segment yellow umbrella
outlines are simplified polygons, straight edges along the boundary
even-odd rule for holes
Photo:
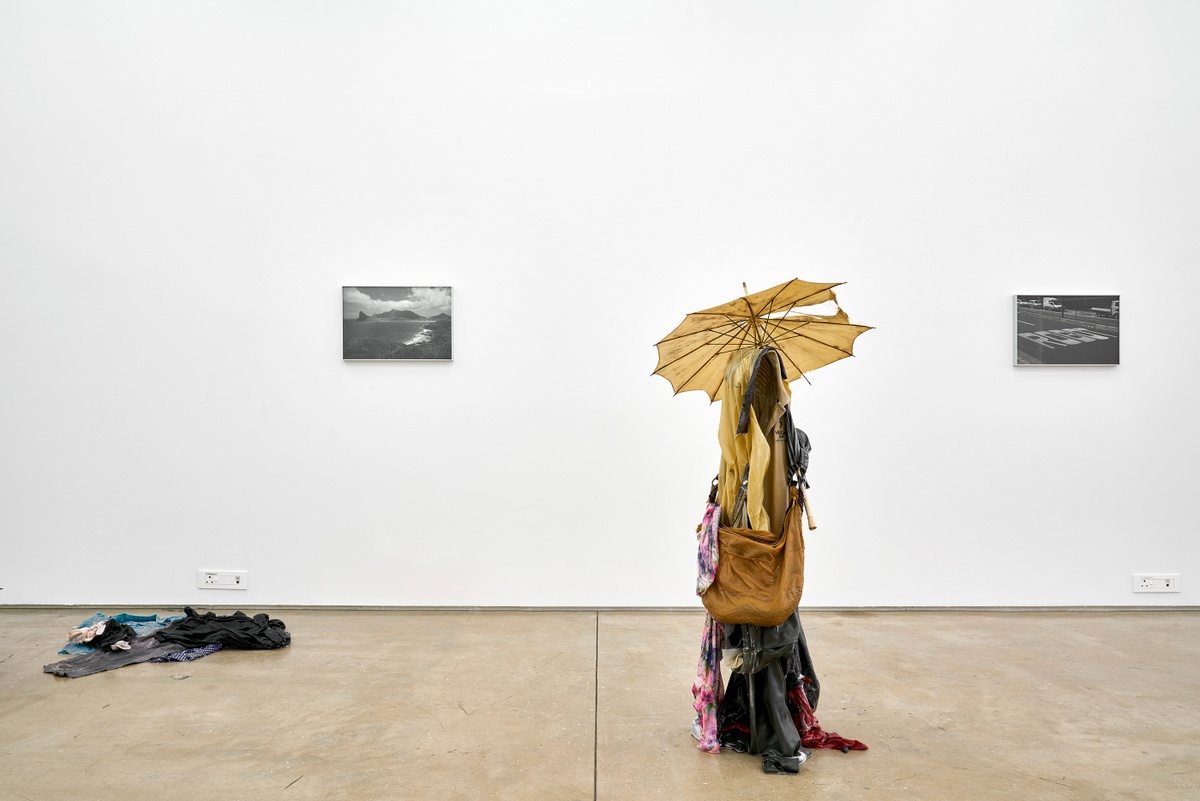
[[[745,296],[719,306],[687,315],[679,326],[656,345],[660,359],[654,373],[668,379],[676,393],[693,390],[704,390],[713,402],[722,399],[725,369],[732,355],[742,348],[772,346],[777,349],[790,379],[852,355],[855,338],[872,327],[852,323],[837,303],[833,289],[842,283],[813,283],[794,279],[773,288]],[[802,309],[831,301],[837,310],[829,315],[804,313]]]

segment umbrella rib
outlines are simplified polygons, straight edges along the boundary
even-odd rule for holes
[[[710,402],[715,401],[716,397],[719,395],[724,384],[725,378],[724,371],[722,371],[721,378],[713,392],[710,397]]]
[[[720,382],[719,381],[715,390],[712,394],[712,398],[715,400],[716,396],[719,395],[722,388],[725,382],[725,375],[723,370]],[[736,350],[740,350],[746,346],[746,339],[749,332],[749,326],[744,326],[742,329],[742,337],[739,343],[742,347],[737,348]]]
[[[814,295],[820,293],[813,293],[808,296],[796,300],[780,315],[774,319],[776,320],[781,319],[785,319],[794,310],[799,306],[803,305],[802,301],[812,297]],[[773,314],[776,312],[770,312]]]
[[[780,321],[784,319],[796,308],[797,304],[794,304],[787,309],[779,318],[773,319],[767,319],[763,321],[772,325],[773,329],[777,330],[781,328]]]
[[[728,315],[720,315],[726,318],[727,323],[719,324],[706,328],[702,328],[697,330],[676,336],[669,335],[655,344],[658,345],[692,336],[698,333],[713,332],[721,333],[720,329],[727,325],[731,325],[737,327],[741,327],[736,318],[732,318]]]
[[[793,278],[778,287],[779,291],[775,293],[765,305],[764,308],[769,309],[775,300],[777,298],[793,283],[795,283],[798,279]],[[790,308],[795,308],[795,304]],[[767,313],[773,313],[772,311]]]
[[[827,288],[798,299],[793,302],[782,314],[774,318],[764,318],[764,322],[773,324],[775,328],[779,328],[779,322],[787,319],[788,315],[799,306],[804,305],[803,301],[807,300],[822,291],[830,291],[832,287]],[[785,288],[799,279],[793,279],[782,286]],[[840,283],[832,285],[833,287],[842,285]],[[775,297],[782,293],[782,288],[780,293],[777,293]],[[834,301],[836,305],[836,297]],[[775,315],[775,312],[770,313]]]
[[[838,283],[793,301],[783,314],[775,318],[762,317],[764,332],[770,340],[779,341],[774,332],[781,328],[780,321],[786,319],[788,315],[805,301],[822,292],[830,291],[834,287],[842,284]],[[763,308],[770,308],[775,299],[779,297],[791,284],[795,283],[800,279],[792,279],[779,286],[779,290]],[[770,314],[776,314],[773,310]],[[771,333],[767,333],[769,327]]]
[[[783,317],[779,321],[775,321],[773,327],[773,332],[777,332],[777,334],[773,333],[774,338],[779,341],[795,338],[802,336],[797,329],[791,328],[786,328],[782,325]],[[800,325],[805,326],[810,325],[812,321],[798,321],[792,320]],[[812,339],[811,335],[807,338]],[[819,323],[824,321],[815,321]]]
[[[822,346],[835,350],[848,356],[853,356],[852,352],[846,351],[839,347],[798,331],[791,331],[791,338],[803,338],[809,341],[814,342]]]
[[[729,334],[722,331],[718,332],[715,328],[712,330],[727,338],[727,342],[721,345],[722,348],[736,341],[744,345],[748,334],[750,330],[750,326],[737,318],[725,315],[729,325],[734,328]],[[740,340],[736,335],[740,332],[741,334]]]
[[[696,369],[696,372],[689,375],[688,380],[678,386],[688,386],[688,381],[695,378],[705,368],[709,366],[716,357],[733,352],[725,350],[725,343],[712,355],[707,358],[701,366]],[[715,402],[716,396],[721,394],[721,387],[725,385],[725,371],[721,371],[721,379],[716,386],[712,396]],[[745,345],[746,332],[748,332],[749,326],[738,325],[736,320],[730,319],[730,323],[739,327],[742,332],[742,338],[739,343]],[[730,340],[727,344],[732,344],[735,338],[730,334]],[[684,390],[677,390],[675,395],[677,395]],[[736,351],[741,349],[739,347],[733,350]]]
[[[724,337],[726,341],[718,343],[715,336],[713,340],[707,341],[698,347],[710,346],[715,345],[718,349],[716,355],[720,355],[726,346],[735,341],[736,332],[727,333],[713,329],[711,330],[720,337]],[[657,367],[653,374],[660,374],[661,371],[675,364],[695,352],[697,348],[692,350],[686,351],[674,359]],[[689,380],[696,374],[694,374],[687,379]]]
[[[793,367],[800,377],[803,377],[808,382],[806,374],[792,358],[784,351],[780,348],[779,352]]]
[[[746,321],[747,319],[747,330],[753,329],[757,330],[759,320],[748,294],[744,297],[740,299],[744,301],[747,308]],[[756,342],[759,340],[756,334]],[[742,285],[745,289],[745,284]]]
[[[684,381],[680,385],[681,389],[675,391],[675,395],[684,390],[682,389],[715,359],[723,354],[724,345],[722,345],[707,359]],[[725,377],[722,372],[722,384]],[[720,387],[718,383],[718,392]]]
[[[770,324],[770,332],[769,336],[772,341],[778,342],[791,337],[787,337],[777,332],[784,331],[794,336],[794,332],[783,327],[782,323],[796,306],[792,305],[784,314],[777,318],[764,320],[764,323]]]
[[[746,347],[747,340],[750,330],[750,326],[743,326],[742,329],[742,336],[738,343],[743,347]]]
[[[713,330],[721,337],[725,337],[727,341],[719,344],[715,342],[707,342],[706,345],[717,345],[715,352],[702,363],[687,379],[680,383],[681,389],[676,390],[675,394],[680,393],[687,384],[708,366],[712,361],[726,352],[725,347],[735,341],[736,332],[728,333]],[[694,351],[689,351],[671,362],[658,368],[656,372],[681,360]],[[730,325],[742,329],[744,342],[745,328],[736,321],[726,315]],[[722,383],[725,378],[722,373]]]
[[[809,299],[820,293],[832,290],[835,287],[842,285],[843,282],[838,282],[811,293],[794,301],[788,311],[789,312],[798,306],[805,305],[804,301]],[[763,308],[769,308],[776,298],[778,298],[790,285],[800,280],[793,278],[779,286],[779,291],[774,294]],[[774,313],[773,311],[767,313]]]
[[[800,335],[790,330],[784,330],[772,339],[777,343],[784,343],[800,337]],[[809,339],[813,339],[812,337],[808,337]]]
[[[801,305],[808,305],[803,303],[803,301],[807,300],[820,293],[832,290],[834,287],[841,286],[844,282],[838,282],[796,300],[793,304],[792,308]],[[792,279],[789,284],[799,279]]]

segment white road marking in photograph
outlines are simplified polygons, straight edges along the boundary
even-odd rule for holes
[[[1084,328],[1068,328],[1062,329],[1017,334],[1019,336],[1047,347],[1074,345],[1100,340],[1106,340],[1110,338]]]

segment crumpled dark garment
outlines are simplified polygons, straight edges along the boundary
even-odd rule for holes
[[[239,611],[229,615],[219,616],[211,612],[200,615],[189,607],[185,607],[185,616],[152,635],[162,642],[176,643],[188,648],[195,648],[214,643],[219,643],[228,648],[245,649],[272,649],[285,647],[290,644],[291,636],[282,620],[268,618],[267,614],[260,614],[250,617]]]
[[[86,645],[99,650],[111,650],[112,645],[121,641],[132,643],[137,636],[136,631],[130,626],[110,619],[105,622],[104,631],[82,644]]]
[[[812,708],[816,707],[820,694],[820,683],[813,665],[798,612],[774,629],[759,630],[757,638],[759,645],[783,668],[785,689],[801,688]],[[746,676],[739,672],[732,672],[722,704],[718,711],[718,723],[721,745],[740,752],[748,751],[750,744],[750,702]],[[726,629],[729,647],[740,648],[744,647],[745,630],[753,627],[728,625]],[[759,679],[756,683],[760,695],[765,682]],[[756,659],[752,657],[751,661],[765,661],[761,655]],[[750,665],[760,668],[765,665]]]
[[[809,753],[802,747],[801,734],[788,703],[788,669],[793,661],[799,662],[798,652],[804,639],[798,611],[782,623],[771,628],[746,625],[726,626],[729,647],[741,649],[742,662],[731,675],[724,699],[718,713],[718,726],[722,747],[762,755],[764,772],[796,772]],[[820,685],[812,683],[815,693]]]
[[[721,747],[744,753],[760,753],[763,757],[763,770],[767,773],[795,773],[808,755],[808,748],[835,748],[865,750],[865,744],[822,731],[813,713],[819,699],[820,687],[798,613],[777,627],[726,626],[730,646],[743,648],[743,658],[750,657],[748,666],[758,671],[748,676],[739,672],[732,673],[717,718]]]

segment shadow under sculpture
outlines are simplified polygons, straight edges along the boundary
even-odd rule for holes
[[[701,528],[699,591],[709,612],[695,691],[698,717],[693,729],[702,749],[715,752],[721,748],[761,755],[765,773],[797,773],[814,748],[867,749],[862,743],[822,731],[814,715],[821,691],[797,608],[803,587],[804,547],[801,521],[810,447],[808,436],[794,426],[785,371],[774,347],[739,350],[731,359],[725,374],[727,391],[718,432],[722,453],[721,466],[710,497],[709,511]],[[728,689],[721,687],[721,659],[730,671]]]

